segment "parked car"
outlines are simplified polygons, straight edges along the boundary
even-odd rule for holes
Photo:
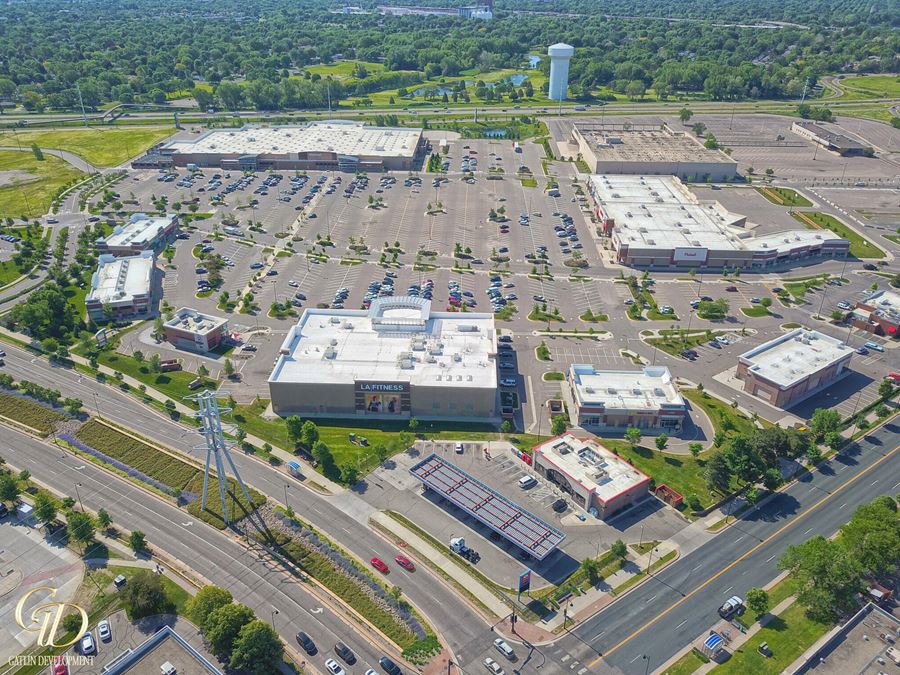
[[[96,653],[97,649],[96,643],[92,634],[89,630],[81,639],[79,643],[79,649],[82,655],[92,655]]]
[[[884,352],[884,348],[881,344],[874,342],[870,341],[865,343],[865,347],[871,350],[879,352]]]
[[[339,641],[335,644],[334,651],[349,665],[353,665],[356,663],[357,659],[354,653],[347,645]]]
[[[328,671],[332,675],[345,675],[344,669],[333,659],[328,658],[325,662],[325,666]]]
[[[97,630],[100,640],[106,642],[110,641],[112,637],[111,632],[110,624],[108,620],[104,619],[98,623]]]
[[[489,657],[484,659],[483,663],[488,670],[495,675],[505,675],[505,671],[503,669],[496,661]]]
[[[379,664],[385,672],[389,675],[401,675],[402,672],[399,666],[392,660],[386,656],[382,656],[379,660]]]
[[[315,655],[317,652],[317,648],[314,642],[308,634],[302,631],[301,631],[296,634],[296,639],[298,643],[308,655]]]

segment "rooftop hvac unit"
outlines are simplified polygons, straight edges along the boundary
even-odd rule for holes
[[[642,392],[643,391],[639,388],[634,388],[633,387],[632,392],[634,395],[640,395]]]
[[[339,343],[338,342],[337,339],[333,338],[331,338],[330,341],[330,345],[335,346]]]
[[[654,394],[659,397],[661,397],[665,395],[663,390],[662,389],[658,387],[654,389]]]
[[[352,330],[354,326],[353,327],[353,323],[348,321],[344,321],[341,325],[341,328],[347,330]]]
[[[611,387],[607,388],[607,393],[611,395],[615,395],[617,392],[615,388]]]
[[[462,359],[462,357],[460,353],[454,353],[453,356],[453,360],[456,362],[460,362]]]
[[[631,216],[632,218],[632,212],[628,211],[627,213],[626,211],[626,217],[630,218]]]
[[[330,347],[325,350],[324,354],[324,358],[329,359],[335,359],[336,357],[336,350],[332,347]]]
[[[329,323],[334,324],[338,324],[342,321],[339,317],[333,316],[329,318]]]
[[[656,197],[655,200],[657,203],[661,203],[664,201],[662,197]]]
[[[436,363],[436,359],[435,356],[429,355],[425,357],[425,361],[428,363]]]
[[[642,233],[647,233],[647,231],[648,231],[646,227],[640,227],[638,231]]]
[[[586,393],[593,394],[595,390],[594,389],[593,387],[587,386],[585,389]]]
[[[255,142],[256,140],[256,138],[254,137],[249,137],[248,140],[250,142]]]

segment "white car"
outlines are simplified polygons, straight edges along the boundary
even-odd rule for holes
[[[339,663],[334,660],[329,658],[325,662],[326,669],[333,675],[346,675],[344,670]]]
[[[292,280],[288,282],[289,287],[295,287],[293,288],[299,287],[299,283],[297,281],[293,280]]]
[[[484,659],[483,663],[488,670],[495,675],[505,675],[505,672],[502,668],[496,661],[489,657]]]
[[[462,443],[458,442],[455,445],[455,451],[457,454],[461,454],[465,451],[464,450]]]
[[[493,643],[496,649],[508,659],[511,660],[515,660],[515,654],[512,648],[501,638],[496,638]]]
[[[79,646],[82,655],[91,655],[96,653],[96,643],[91,632],[87,632],[81,639]]]
[[[107,642],[111,640],[111,630],[110,626],[109,621],[104,619],[97,624],[97,630],[100,640]]]

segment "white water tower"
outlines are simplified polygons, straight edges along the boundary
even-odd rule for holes
[[[574,54],[574,48],[570,45],[562,43],[558,43],[548,47],[548,55],[551,61],[549,87],[549,99],[554,100],[561,101],[566,99],[568,79],[569,61]]]

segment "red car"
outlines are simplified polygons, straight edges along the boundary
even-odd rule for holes
[[[63,656],[57,656],[51,661],[52,671],[52,675],[69,675],[69,670],[66,664]]]
[[[389,573],[389,568],[380,558],[374,557],[370,560],[371,565],[376,569],[381,572],[385,574]]]
[[[401,554],[399,554],[395,557],[395,561],[402,567],[407,570],[411,572],[415,572],[415,567],[413,563],[406,557]]]

